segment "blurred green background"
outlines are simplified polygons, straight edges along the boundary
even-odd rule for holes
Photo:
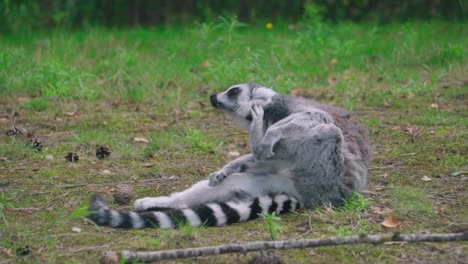
[[[277,0],[259,0],[255,1],[239,0],[216,1],[210,0],[180,0],[176,1],[160,0],[101,0],[89,1],[67,0],[0,0],[0,31],[4,32],[27,31],[52,28],[57,26],[70,28],[93,26],[138,26],[158,25],[168,23],[186,23],[195,21],[204,22],[211,21],[221,16],[237,16],[239,21],[244,22],[255,23],[260,20],[274,21],[278,20],[294,22],[305,19],[336,22],[341,21],[372,21],[382,23],[396,21],[437,19],[456,20],[462,20],[466,17],[467,9],[467,4],[465,0],[409,0],[405,1],[379,0],[294,0],[287,1]]]

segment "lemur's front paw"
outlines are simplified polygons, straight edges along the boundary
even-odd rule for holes
[[[172,204],[172,201],[170,197],[144,197],[146,198],[137,199],[134,204],[134,207],[136,211],[142,211],[147,210],[153,208],[170,208],[172,207],[171,202]]]
[[[254,121],[259,120],[263,121],[264,112],[263,107],[259,104],[253,104],[251,110],[252,120]]]
[[[260,144],[253,146],[253,150],[252,148],[254,158],[258,160],[266,160],[272,158],[275,154],[273,151],[272,147],[271,145],[263,144]]]
[[[228,176],[226,172],[222,170],[220,170],[216,172],[210,174],[209,179],[208,185],[212,187],[219,185],[224,179]]]

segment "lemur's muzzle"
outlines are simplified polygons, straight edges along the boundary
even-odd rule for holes
[[[221,106],[221,104],[218,100],[217,98],[217,94],[214,94],[210,96],[210,101],[213,107],[217,108]]]

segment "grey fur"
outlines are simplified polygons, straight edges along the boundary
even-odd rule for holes
[[[139,199],[135,202],[135,209],[140,211],[155,207],[166,208],[185,208],[213,202],[220,203],[235,199],[235,194],[243,193],[247,197],[258,197],[271,193],[282,193],[297,198],[306,208],[312,208],[329,201],[338,206],[351,192],[364,190],[367,182],[367,170],[370,159],[370,149],[366,130],[351,120],[351,114],[346,110],[333,106],[321,104],[315,101],[279,94],[270,89],[255,83],[243,83],[231,87],[226,91],[210,97],[213,106],[227,113],[239,127],[248,130],[252,153],[230,162],[218,171],[211,174],[208,180],[200,181],[188,189],[165,197],[150,197]],[[239,90],[229,96],[229,91],[234,88]]]

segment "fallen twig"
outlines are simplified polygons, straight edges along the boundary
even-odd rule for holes
[[[20,208],[8,208],[8,210],[14,211],[29,212],[42,210],[39,208],[26,207],[22,207]]]
[[[398,234],[398,233],[386,235],[369,235],[338,237],[312,239],[294,240],[272,241],[262,241],[233,244],[228,244],[217,246],[155,251],[139,252],[123,251],[119,253],[109,251],[105,252],[101,261],[105,263],[117,263],[122,257],[127,262],[150,262],[167,259],[186,258],[231,253],[244,253],[272,249],[281,249],[304,248],[351,244],[361,244],[365,243],[376,244],[380,244],[391,241],[416,242],[435,242],[458,241],[468,241],[468,232],[462,233],[430,234]]]

